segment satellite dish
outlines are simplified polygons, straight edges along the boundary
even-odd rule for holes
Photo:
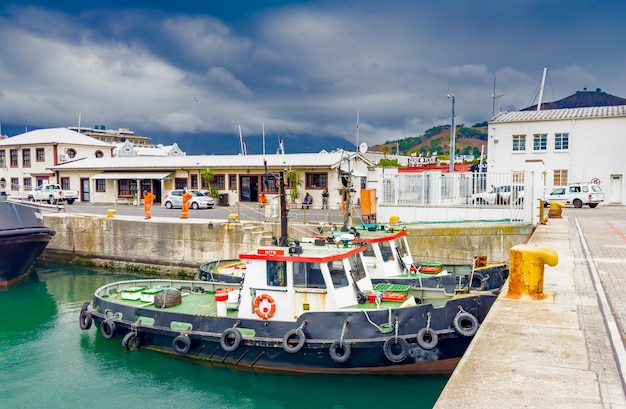
[[[364,142],[359,145],[359,152],[363,154],[366,153],[368,148],[367,143]]]

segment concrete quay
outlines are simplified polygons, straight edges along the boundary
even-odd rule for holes
[[[552,219],[538,227],[527,244],[551,248],[558,253],[558,264],[553,267],[546,265],[544,271],[544,292],[547,296],[543,301],[513,300],[505,298],[508,288],[504,288],[445,387],[434,407],[438,409],[459,408],[626,408],[624,377],[626,358],[623,327],[626,322],[626,215],[622,206],[602,206],[595,209],[564,209],[563,219]]]

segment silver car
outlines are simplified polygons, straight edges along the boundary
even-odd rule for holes
[[[195,190],[188,190],[193,196],[190,200],[190,209],[202,209],[213,208],[215,203],[213,198],[207,195],[206,193]],[[163,206],[169,209],[176,208],[182,208],[182,198],[183,190],[178,188],[177,190],[173,190],[166,194],[164,199]]]

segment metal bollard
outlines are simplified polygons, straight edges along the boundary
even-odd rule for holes
[[[109,218],[113,218],[115,213],[116,213],[116,210],[114,209],[108,209],[107,212],[107,217]]]
[[[555,250],[546,247],[531,245],[517,245],[510,249],[510,270],[508,291],[504,298],[515,299],[521,299],[542,300],[547,296],[543,293],[544,273],[544,265],[556,266],[558,262],[558,255]]]

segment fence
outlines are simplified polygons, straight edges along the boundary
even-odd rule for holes
[[[416,222],[425,218],[431,221],[458,220],[485,220],[506,219],[516,221],[530,222],[533,217],[533,207],[537,206],[534,193],[535,179],[533,172],[509,172],[501,173],[479,172],[447,173],[438,171],[414,173],[387,172],[379,175],[378,186],[380,195],[378,199],[379,214],[384,214],[386,209],[397,214],[403,209],[410,214],[413,207],[421,210],[412,212]]]

